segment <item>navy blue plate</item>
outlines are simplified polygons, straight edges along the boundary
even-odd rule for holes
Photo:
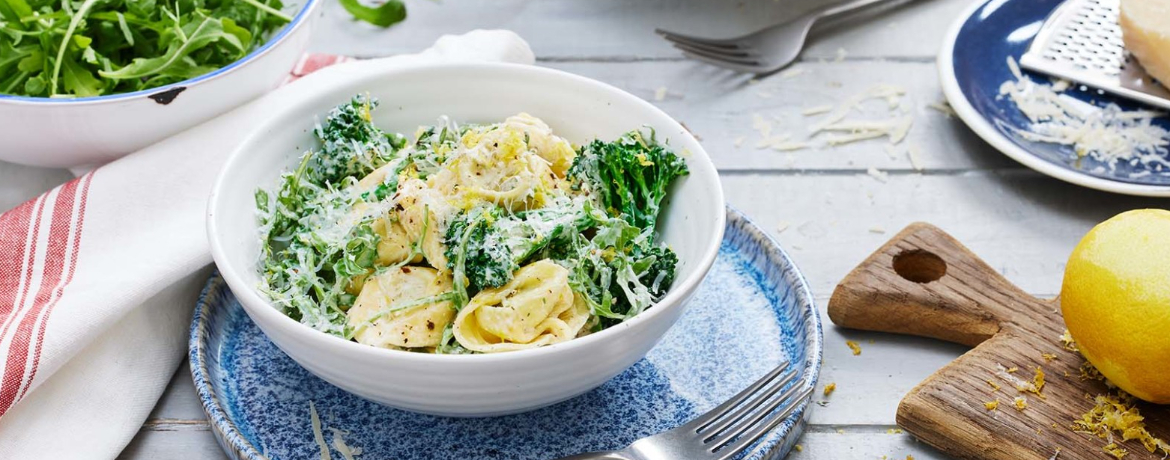
[[[549,459],[589,451],[618,449],[641,437],[674,428],[719,404],[785,360],[801,369],[801,387],[814,387],[821,366],[822,334],[820,318],[803,276],[777,244],[738,212],[728,210],[726,233],[718,258],[681,319],[643,360],[602,386],[582,396],[533,412],[497,418],[461,419],[421,415],[385,407],[349,394],[310,374],[272,344],[252,322],[219,276],[213,275],[199,301],[191,329],[189,358],[195,385],[214,432],[227,454],[238,460],[320,459],[310,422],[310,401],[314,404],[326,429],[326,441],[333,439],[330,428],[341,430],[347,445],[361,447],[360,459]],[[742,459],[767,459],[785,456],[802,432],[808,415],[807,403]]]
[[[1170,169],[1154,170],[1141,164],[1131,165],[1120,162],[1112,169],[1090,157],[1079,158],[1071,146],[1031,141],[1021,137],[1017,131],[1027,129],[1030,123],[1009,98],[998,98],[1000,84],[1014,78],[1006,63],[1007,56],[1012,56],[1018,62],[1045,20],[1062,2],[1058,0],[979,0],[955,22],[944,42],[938,61],[942,86],[948,100],[963,121],[985,140],[1008,156],[1037,171],[1068,182],[1104,191],[1145,196],[1170,196]],[[1064,93],[1081,100],[1100,106],[1115,103],[1125,109],[1148,109],[1148,107],[1090,88],[1076,86]],[[1049,80],[1046,75],[1029,72],[1024,73],[1039,82]],[[1154,123],[1170,130],[1170,121],[1160,117]]]

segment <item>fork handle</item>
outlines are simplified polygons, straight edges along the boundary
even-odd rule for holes
[[[889,0],[854,0],[838,3],[826,6],[812,12],[808,15],[818,19],[836,15],[852,11],[878,3],[887,1]]]

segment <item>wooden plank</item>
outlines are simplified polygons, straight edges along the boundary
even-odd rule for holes
[[[900,460],[912,455],[915,460],[947,460],[946,456],[902,433],[890,433],[897,428],[891,426],[817,426],[811,427],[799,441],[802,450],[792,452],[788,458],[794,460]],[[118,460],[136,460],[181,458],[189,460],[222,460],[227,458],[221,451],[208,430],[167,430],[166,431],[146,430],[139,433],[129,448],[120,456]],[[303,458],[317,458],[312,454],[308,454]]]
[[[958,119],[928,106],[944,100],[934,64],[885,61],[813,62],[794,66],[803,73],[790,77],[775,77],[750,84],[747,76],[729,77],[695,62],[574,63],[548,63],[544,65],[609,83],[652,102],[683,123],[698,137],[721,171],[763,170],[823,170],[876,168],[906,171],[915,170],[907,151],[912,147],[919,151],[919,166],[926,170],[1017,169],[1022,167],[981,140]],[[886,100],[869,100],[849,115],[848,120],[885,120],[909,116],[913,121],[906,139],[896,145],[883,138],[829,147],[788,152],[755,148],[762,135],[752,126],[756,114],[771,125],[773,136],[788,132],[794,141],[808,139],[808,128],[823,120],[827,115],[804,116],[805,109],[841,104],[853,96],[867,91],[878,84],[890,84],[907,91],[898,108],[892,110]],[[826,133],[812,138],[816,142],[842,133]],[[655,94],[663,87],[667,94],[658,101]]]
[[[201,403],[197,396],[191,376],[188,362],[185,360],[171,379],[166,390],[160,398],[159,402],[149,416],[147,421],[180,420],[205,420],[205,415]]]
[[[631,2],[620,0],[447,0],[440,2],[413,2],[409,4],[407,20],[386,30],[353,21],[337,2],[326,2],[313,39],[312,50],[367,57],[419,51],[444,34],[462,33],[475,28],[501,28],[515,31],[528,40],[541,59],[606,61],[615,60],[678,59],[681,54],[653,33],[655,27],[703,36],[722,37],[741,35],[789,19],[832,1],[806,0],[715,2],[699,2],[684,0],[662,0]],[[969,0],[898,0],[896,8],[879,8],[817,29],[802,59],[835,58],[838,49],[845,49],[852,58],[895,57],[904,59],[929,60],[937,53],[940,41],[951,20],[967,7]]]
[[[227,459],[211,432],[205,423],[170,423],[168,424],[149,424],[140,431],[117,459],[122,460],[183,459],[190,460],[222,460]]]
[[[752,217],[756,223],[776,236],[802,268],[816,295],[828,295],[845,274],[902,227],[914,221],[928,221],[952,234],[1025,291],[1041,296],[1057,294],[1066,258],[1083,234],[1097,223],[1125,210],[1146,207],[1165,207],[1163,200],[1102,193],[1070,185],[1027,170],[927,174],[893,173],[883,182],[858,170],[811,174],[734,174],[722,176],[727,202]],[[777,232],[780,223],[788,224],[785,231]]]

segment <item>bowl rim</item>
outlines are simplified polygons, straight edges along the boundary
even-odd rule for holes
[[[676,120],[654,105],[612,85],[563,71],[524,64],[493,62],[454,63],[450,61],[408,64],[366,75],[346,85],[358,84],[394,75],[432,72],[480,75],[484,72],[510,72],[533,78],[556,79],[600,90],[648,111],[651,117],[657,117],[697,147],[697,151],[690,151],[688,160],[704,162],[708,167],[703,169],[714,182],[710,222],[711,236],[696,263],[695,270],[682,280],[677,280],[666,296],[638,315],[602,331],[551,345],[499,353],[447,355],[407,352],[365,345],[313,329],[279,311],[253,287],[247,285],[235,267],[227,263],[227,255],[219,235],[216,216],[221,192],[226,186],[226,179],[236,164],[252,154],[248,146],[260,140],[266,131],[278,124],[280,116],[270,116],[247,135],[230,155],[218,174],[208,201],[206,225],[212,255],[220,272],[230,286],[244,291],[232,290],[250,315],[259,315],[267,321],[257,321],[258,325],[266,322],[280,327],[291,336],[314,343],[322,353],[350,353],[370,359],[402,360],[422,364],[451,363],[455,362],[502,363],[562,354],[575,348],[586,347],[624,331],[640,328],[667,310],[683,307],[710,270],[719,252],[726,224],[726,207],[720,178],[714,164],[698,139]],[[301,99],[284,109],[285,112],[306,109],[307,99]]]
[[[36,97],[4,94],[0,94],[0,104],[38,105],[43,104],[72,104],[76,105],[95,104],[163,93],[178,88],[188,88],[230,73],[264,55],[304,25],[317,7],[321,4],[321,0],[303,0],[305,1],[291,21],[282,28],[262,45],[244,56],[224,66],[207,73],[185,80],[164,85],[132,92],[111,94],[96,96],[74,98],[64,97],[55,98],[51,97]]]

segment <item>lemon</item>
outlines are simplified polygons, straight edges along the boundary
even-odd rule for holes
[[[1105,376],[1120,388],[1141,399],[1160,404],[1170,403],[1170,276],[1170,210],[1144,209],[1122,213],[1094,227],[1078,244],[1068,260],[1061,293],[1062,311],[1069,331],[1083,355]]]

